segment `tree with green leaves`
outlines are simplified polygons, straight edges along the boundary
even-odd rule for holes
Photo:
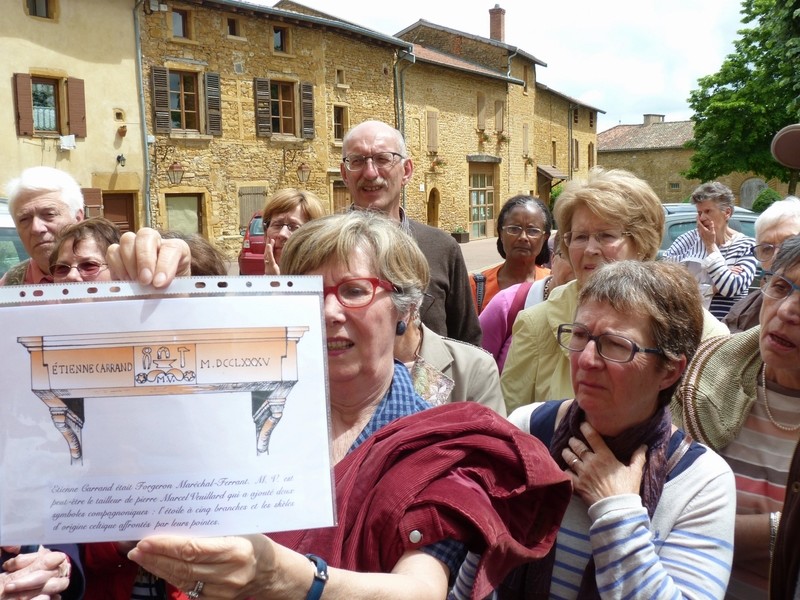
[[[775,133],[788,124],[800,121],[800,71],[797,67],[800,50],[800,0],[744,0],[742,4],[742,22],[745,26],[734,43],[736,52],[728,55],[717,73],[698,80],[699,88],[691,92],[689,103],[694,112],[694,139],[686,145],[694,150],[690,167],[683,175],[688,178],[706,181],[734,172],[753,172],[768,179],[776,178],[789,184],[789,193],[794,195],[799,172],[782,167],[771,155],[770,144]]]

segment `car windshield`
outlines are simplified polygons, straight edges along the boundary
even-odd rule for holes
[[[264,235],[264,230],[263,221],[260,217],[258,218],[252,218],[250,225],[250,235]]]

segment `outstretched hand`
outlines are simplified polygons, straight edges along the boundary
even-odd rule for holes
[[[184,240],[175,238],[163,239],[158,231],[148,228],[142,228],[137,233],[127,232],[121,236],[120,243],[109,246],[106,258],[114,280],[134,280],[143,285],[152,285],[157,288],[167,287],[176,277],[191,275],[191,253],[188,245]]]

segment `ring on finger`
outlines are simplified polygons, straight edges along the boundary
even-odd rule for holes
[[[204,586],[204,582],[198,580],[195,584],[194,588],[191,591],[187,592],[187,595],[190,600],[197,600],[202,592]]]
[[[589,448],[585,447],[579,452],[579,454],[578,455],[582,461],[583,456],[587,453],[590,452]]]
[[[581,460],[577,457],[574,457],[570,463],[570,468],[575,467],[573,466]]]

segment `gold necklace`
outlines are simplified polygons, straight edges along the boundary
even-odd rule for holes
[[[781,430],[789,432],[797,432],[800,428],[800,424],[793,426],[784,425],[776,421],[771,413],[768,400],[765,376],[765,363],[763,363],[759,372],[760,382],[764,398],[764,402],[767,415],[769,419],[775,427]]]

